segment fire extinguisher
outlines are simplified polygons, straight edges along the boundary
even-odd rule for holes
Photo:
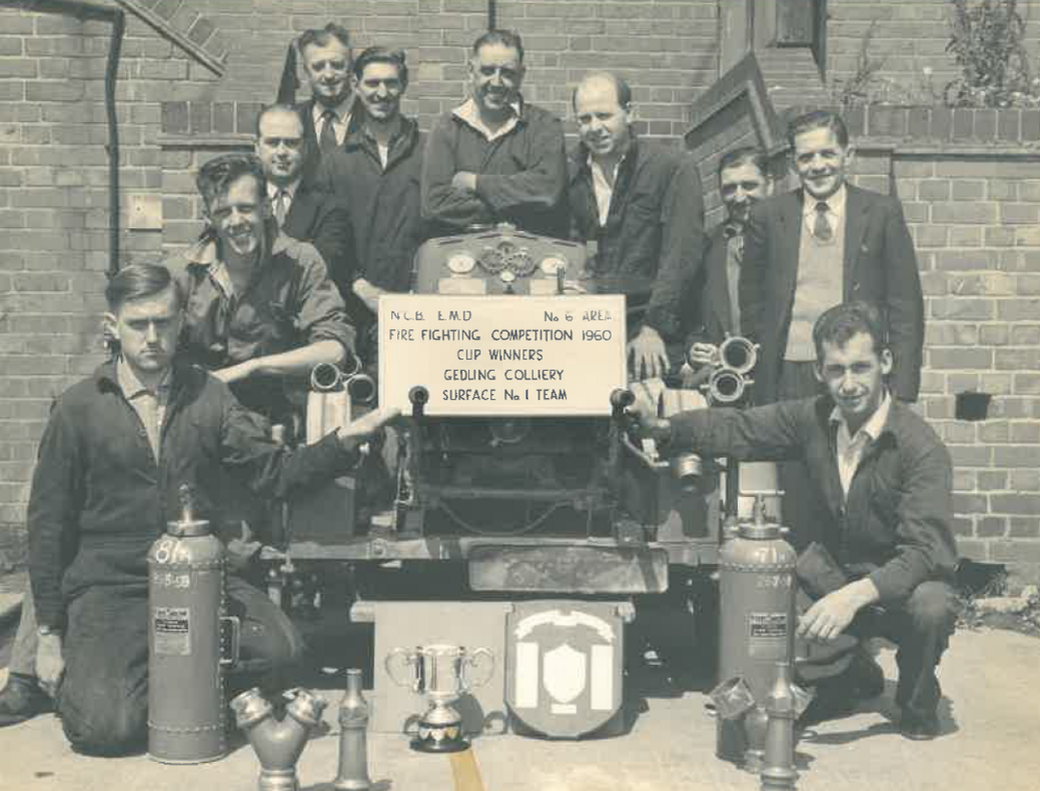
[[[168,522],[167,532],[154,542],[148,554],[149,584],[149,657],[148,750],[151,759],[164,763],[200,763],[220,759],[226,754],[226,707],[222,668],[238,659],[239,619],[225,615],[226,556],[221,540],[211,534],[209,521],[195,518],[193,491],[185,484],[179,490],[182,512],[179,520]],[[222,628],[226,624],[230,629],[230,656],[222,658]]]
[[[762,762],[768,717],[764,704],[777,678],[777,663],[792,662],[796,614],[796,551],[782,536],[787,530],[764,518],[764,498],[757,496],[753,522],[739,523],[720,549],[720,631],[719,678],[723,680],[713,695],[718,705],[716,753],[721,758],[743,764],[752,771],[758,771]]]

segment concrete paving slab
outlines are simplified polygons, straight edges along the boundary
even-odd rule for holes
[[[896,714],[890,702],[896,676],[893,651],[883,648],[878,656],[888,678],[886,695],[846,719],[819,725],[798,746],[801,791],[895,789],[899,791],[1036,791],[1040,786],[1040,699],[1035,668],[1040,657],[1040,640],[1004,630],[957,633],[939,673],[946,696],[942,710],[944,736],[930,743],[911,743],[902,738],[889,718]],[[694,789],[757,791],[759,779],[714,758],[714,721],[704,713],[702,692],[648,697],[629,734],[620,737],[578,742],[538,740],[509,735],[476,739],[473,747],[487,791],[687,791]],[[0,790],[107,791],[130,789],[177,791],[192,789],[248,790],[255,788],[258,765],[250,747],[240,745],[224,761],[198,766],[162,766],[143,756],[114,759],[87,758],[70,752],[56,718],[48,716],[0,730]],[[406,737],[370,733],[370,770],[377,791],[450,791],[455,788],[449,757],[420,755],[409,750]],[[321,691],[331,703],[324,716],[330,728],[307,745],[299,769],[303,791],[329,790],[336,770],[338,737],[335,715],[341,692],[331,688]],[[641,680],[635,686],[650,690],[667,686],[655,679]]]

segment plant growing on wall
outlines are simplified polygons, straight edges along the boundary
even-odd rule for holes
[[[946,48],[961,69],[961,76],[946,85],[944,96],[946,104],[956,106],[984,106],[993,107],[1031,105],[1037,102],[1037,87],[1033,82],[1027,53],[1023,44],[1025,25],[1017,10],[1017,0],[951,0],[951,38]]]
[[[836,103],[844,110],[869,101],[879,80],[878,75],[884,64],[885,58],[871,57],[869,50],[871,41],[874,35],[877,21],[873,20],[865,33],[860,43],[857,59],[857,69],[850,78],[834,80],[833,96]]]

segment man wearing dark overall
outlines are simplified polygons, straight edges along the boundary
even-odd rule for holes
[[[393,413],[379,412],[294,453],[270,440],[266,420],[242,407],[219,378],[173,357],[184,311],[184,293],[165,267],[139,264],[122,270],[106,288],[109,332],[119,341],[122,354],[64,393],[55,404],[42,439],[28,507],[29,569],[38,625],[36,673],[41,688],[53,695],[67,737],[77,751],[103,755],[122,754],[141,745],[146,734],[148,668],[147,551],[179,511],[177,488],[186,483],[196,490],[200,513],[220,521],[222,469],[258,494],[283,496],[290,490],[319,484],[356,464],[363,437]],[[300,656],[301,641],[288,619],[259,591],[238,578],[228,576],[229,610],[243,619],[240,669],[251,683],[273,679],[275,671],[289,668]]]
[[[897,643],[899,676],[895,702],[902,708],[901,731],[908,739],[930,739],[939,733],[937,710],[941,692],[935,669],[954,629],[957,601],[951,586],[957,555],[951,530],[952,470],[948,451],[933,430],[915,413],[891,394],[884,379],[892,371],[892,355],[885,345],[879,312],[869,303],[853,302],[829,308],[815,323],[812,335],[817,355],[816,374],[826,391],[823,395],[742,410],[710,409],[686,412],[666,420],[642,414],[643,430],[672,449],[690,448],[706,456],[730,455],[740,460],[803,460],[827,510],[820,514],[820,540],[801,552],[798,574],[804,611],[799,620],[798,636],[826,649],[844,632],[861,638],[879,634]],[[884,691],[882,670],[860,649],[830,656],[826,664],[817,664],[815,720],[849,713],[858,698],[874,697]]]

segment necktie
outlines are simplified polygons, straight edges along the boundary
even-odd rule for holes
[[[820,201],[815,206],[816,215],[813,234],[819,241],[828,242],[833,238],[833,229],[828,218],[828,206],[826,202]]]
[[[319,142],[319,146],[323,155],[327,154],[335,150],[338,145],[334,127],[333,120],[336,116],[336,112],[330,109],[325,111],[322,116],[323,124]]]
[[[283,227],[286,219],[288,207],[288,192],[284,189],[280,189],[275,197],[275,216],[280,230]]]

